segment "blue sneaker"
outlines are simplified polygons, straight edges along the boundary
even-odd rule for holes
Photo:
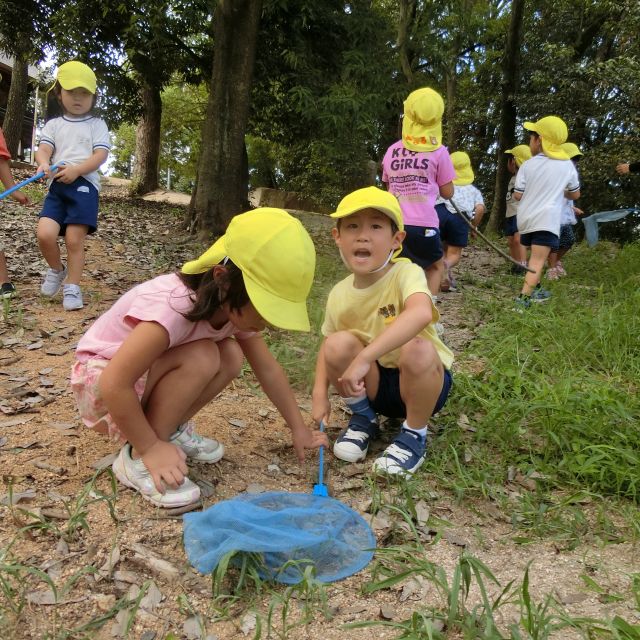
[[[410,476],[422,465],[426,458],[427,452],[427,447],[426,438],[406,430],[402,429],[400,433],[394,440],[376,460],[373,465],[374,470],[383,472],[392,475]]]
[[[522,313],[528,309],[529,309],[531,305],[531,301],[530,297],[525,297],[517,296],[514,301],[515,304],[512,310],[518,313]]]
[[[334,444],[333,452],[336,457],[347,462],[356,462],[365,459],[370,441],[378,436],[378,427],[377,423],[371,421],[365,416],[361,414],[352,414],[348,427],[339,435]]]
[[[540,303],[548,301],[552,294],[548,290],[541,288],[535,288],[531,294],[531,301],[536,303]]]

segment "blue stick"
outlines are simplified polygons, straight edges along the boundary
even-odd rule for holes
[[[313,495],[328,497],[328,491],[327,487],[324,483],[323,477],[324,475],[324,446],[321,446],[319,452],[319,472],[318,483],[314,485],[313,490]],[[324,421],[320,421],[320,431],[324,433]]]
[[[0,193],[0,199],[2,199],[14,192],[19,190],[26,185],[30,183],[38,180],[45,176],[45,172],[40,172],[27,179]],[[50,167],[51,172],[58,168],[59,164],[55,164]]]

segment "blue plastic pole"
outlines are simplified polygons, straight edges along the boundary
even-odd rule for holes
[[[38,180],[45,176],[45,172],[40,172],[27,179],[0,193],[0,199],[2,199],[14,192],[17,191],[26,185],[30,183]],[[59,166],[59,164],[55,164],[50,167],[50,171],[55,171]]]

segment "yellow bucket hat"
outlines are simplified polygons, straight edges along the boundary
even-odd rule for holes
[[[515,158],[516,164],[519,167],[527,160],[531,159],[532,156],[531,151],[529,146],[524,144],[514,146],[514,147],[505,151],[506,154],[511,154]]]
[[[399,230],[404,230],[402,212],[398,200],[390,193],[373,186],[354,191],[343,198],[340,202],[336,211],[329,215],[333,218],[343,218],[351,215],[359,211],[370,208],[377,209],[389,217],[395,223]]]
[[[434,151],[442,145],[442,116],[444,112],[444,102],[441,96],[434,90],[430,88],[422,88],[411,93],[404,102],[404,113],[402,129],[402,140],[405,148],[415,151]]]
[[[314,278],[316,256],[313,242],[302,224],[284,210],[275,208],[259,208],[236,216],[230,222],[224,235],[197,259],[186,263],[181,270],[186,274],[203,273],[221,262],[227,257],[240,268],[249,298],[260,315],[271,325],[284,329],[310,331],[310,325],[305,304]]]
[[[562,119],[556,116],[547,116],[535,122],[525,122],[523,126],[525,129],[536,132],[540,135],[542,143],[542,148],[545,155],[551,158],[565,160],[569,159],[568,155],[560,146],[566,141],[568,134],[567,126]]]
[[[461,186],[472,184],[475,176],[472,168],[470,158],[466,152],[459,151],[451,153],[451,160],[455,170],[456,177],[453,181],[454,185]]]
[[[566,142],[561,145],[562,149],[566,152],[569,158],[573,158],[577,156],[581,156],[584,155],[576,144],[571,142]]]
[[[61,65],[57,71],[56,78],[64,90],[72,90],[78,88],[83,88],[94,94],[96,93],[97,83],[95,73],[86,65],[78,61],[70,61]]]

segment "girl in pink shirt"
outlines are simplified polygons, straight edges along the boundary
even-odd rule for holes
[[[300,461],[304,460],[304,449],[329,444],[325,435],[307,428],[284,372],[268,349],[261,333],[267,323],[284,329],[309,330],[306,303],[315,269],[315,251],[311,240],[301,223],[281,209],[262,208],[234,217],[224,235],[198,259],[184,265],[181,273],[160,276],[125,293],[106,313],[97,320],[78,343],[71,381],[81,417],[86,426],[125,442],[112,467],[120,482],[134,489],[159,507],[179,507],[199,500],[200,488],[187,478],[186,459],[210,463],[217,462],[224,454],[223,444],[195,433],[191,418],[239,375],[244,358],[248,360],[261,386],[292,430],[293,446]]]

